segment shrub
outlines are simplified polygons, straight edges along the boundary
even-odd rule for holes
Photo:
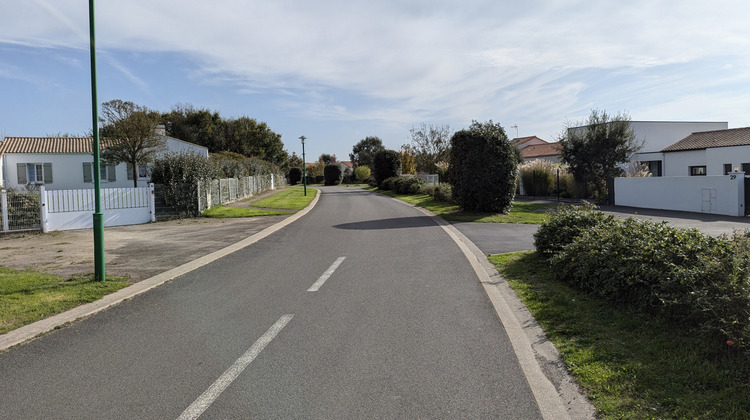
[[[394,189],[397,193],[404,194],[415,194],[419,193],[421,189],[427,183],[422,179],[415,176],[403,176],[397,178],[394,183]]]
[[[357,166],[354,170],[354,175],[357,181],[361,183],[366,182],[367,182],[371,175],[371,171],[369,167],[367,166]]]
[[[694,229],[679,229],[664,223],[637,220],[633,218],[622,221],[593,215],[593,210],[568,208],[554,214],[535,236],[536,248],[548,256],[555,251],[550,261],[558,279],[576,288],[611,301],[662,316],[674,323],[685,323],[695,329],[704,340],[729,339],[738,347],[750,347],[750,235],[737,233],[730,237],[713,238]]]
[[[343,178],[343,173],[339,164],[327,164],[324,169],[325,185],[339,185]]]
[[[545,196],[549,195],[553,192],[558,168],[554,163],[544,160],[536,160],[531,162],[525,163],[519,167],[520,180],[523,185],[526,195],[537,196]]]
[[[516,149],[508,140],[502,128],[491,122],[483,124],[474,122],[470,129],[457,132],[451,137],[450,166],[450,175],[453,188],[453,197],[462,209],[470,211],[497,212],[507,214],[510,210],[515,193],[518,170]]]
[[[188,153],[179,154],[167,154],[155,160],[151,172],[151,183],[162,185],[164,204],[178,211],[183,215],[190,216],[198,215],[197,203],[194,199],[197,193],[198,183],[221,177],[223,173],[216,163],[200,155]]]
[[[289,169],[288,177],[290,185],[295,185],[301,182],[303,173],[302,174],[302,169],[295,167]]]
[[[399,177],[391,177],[384,180],[383,181],[380,185],[380,189],[388,191],[393,190],[395,191],[395,185]]]
[[[398,152],[391,150],[381,150],[375,154],[374,159],[373,175],[378,185],[379,185],[385,180],[392,177],[397,177],[401,175],[401,162],[400,155]]]
[[[614,217],[596,210],[597,207],[585,201],[581,206],[560,205],[551,213],[549,219],[542,224],[534,235],[534,244],[537,251],[546,258],[550,258],[555,254],[561,251],[563,247],[573,242],[583,231],[601,224],[611,224],[615,221]]]

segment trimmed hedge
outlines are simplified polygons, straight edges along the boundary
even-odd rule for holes
[[[510,143],[501,127],[495,125],[491,122],[483,124],[474,122],[470,129],[456,132],[451,139],[450,162],[450,176],[453,189],[453,197],[458,205],[464,210],[507,214],[510,210],[515,195],[518,170],[518,154],[514,146]]]
[[[302,169],[295,167],[289,169],[288,177],[290,185],[295,185],[301,182],[303,173],[302,174]]]
[[[392,177],[397,177],[401,175],[401,163],[400,154],[393,150],[381,150],[375,154],[373,166],[373,176],[378,186],[385,180]]]
[[[685,323],[693,327],[707,340],[729,340],[738,347],[750,347],[750,233],[746,232],[717,238],[707,236],[694,229],[679,229],[666,224],[634,219],[618,220],[608,217],[593,216],[593,209],[569,208],[554,214],[543,224],[535,238],[538,251],[548,256],[558,279],[576,288],[612,301],[665,317],[675,323]]]
[[[325,185],[329,186],[330,185],[337,185],[341,184],[343,177],[343,173],[339,164],[327,164],[324,168]]]

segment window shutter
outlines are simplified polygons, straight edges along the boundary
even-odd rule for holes
[[[116,166],[112,165],[110,165],[107,167],[108,175],[108,181],[111,182],[115,182],[116,180]]]
[[[43,175],[44,183],[46,184],[50,184],[53,182],[52,169],[52,164],[50,163],[44,163],[43,166]]]
[[[26,184],[28,183],[27,176],[27,172],[26,164],[24,163],[17,163],[17,169],[18,183],[19,185]]]
[[[127,165],[127,179],[129,180],[133,180],[133,167],[129,162]]]
[[[83,162],[83,180],[85,183],[89,183],[93,181],[92,168],[92,163],[87,162]]]

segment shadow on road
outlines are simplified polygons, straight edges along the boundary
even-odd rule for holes
[[[379,230],[392,229],[415,228],[433,226],[437,225],[431,218],[422,216],[414,216],[416,217],[392,218],[386,219],[372,220],[334,225],[333,227],[338,229],[353,230]]]

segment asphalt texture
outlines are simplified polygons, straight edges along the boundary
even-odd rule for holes
[[[206,418],[413,418],[432,417],[509,418],[542,418],[542,412],[504,328],[468,260],[434,219],[389,198],[354,189],[324,188],[320,203],[303,218],[268,237],[192,271],[103,312],[0,354],[2,408],[0,418],[177,418],[186,413],[200,413]],[[307,289],[328,274],[327,279],[315,293]],[[206,397],[211,402],[194,412],[189,410]],[[243,368],[233,368],[248,356],[252,356]],[[222,379],[229,373],[233,379],[221,388]],[[272,328],[284,319],[284,327]]]

